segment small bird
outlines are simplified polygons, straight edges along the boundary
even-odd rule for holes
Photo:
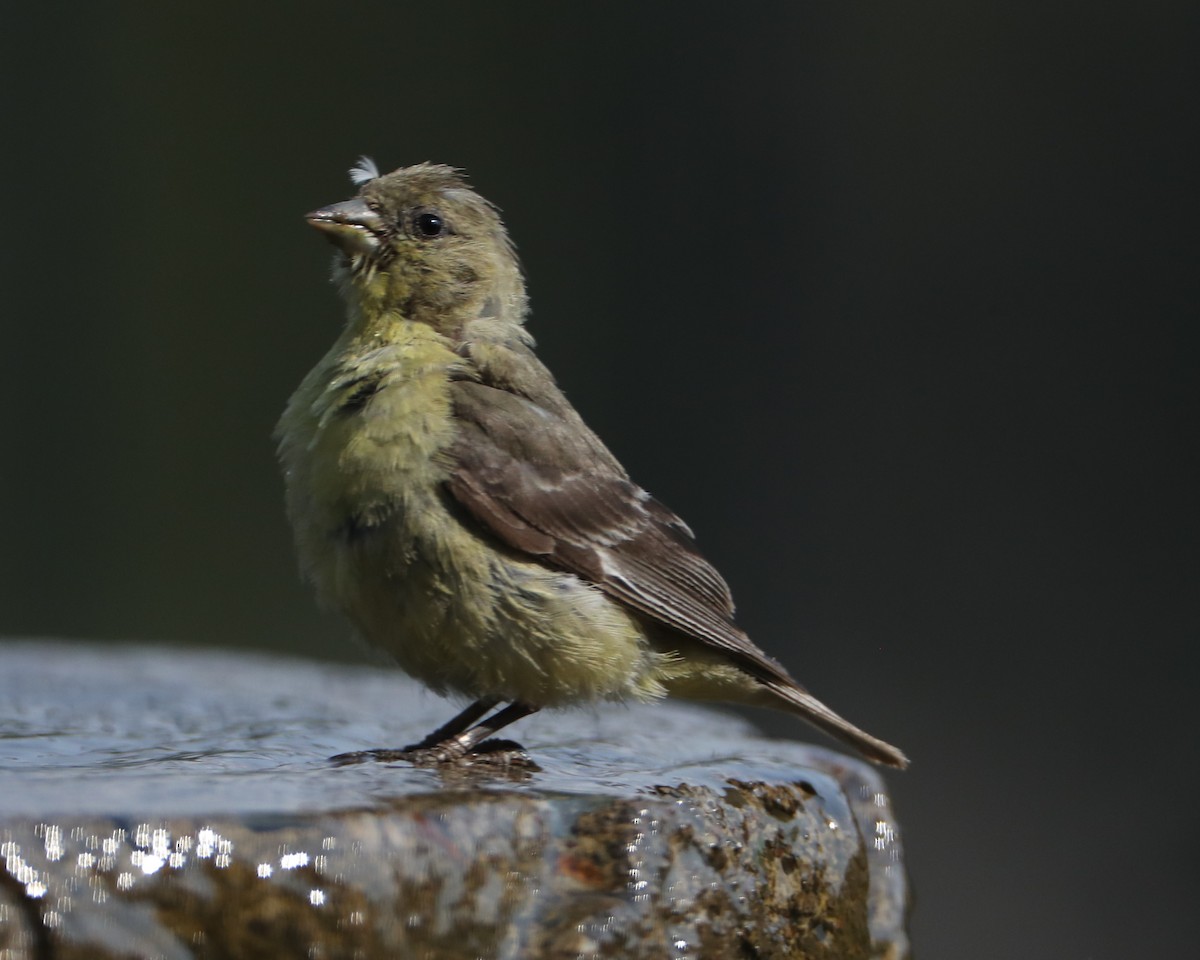
[[[665,696],[749,704],[787,711],[851,745],[873,762],[904,768],[903,752],[855,727],[806,691],[736,625],[729,586],[699,552],[690,527],[636,484],[577,413],[533,351],[534,341],[526,330],[527,298],[519,262],[498,212],[454,168],[425,162],[382,175],[366,157],[350,171],[358,196],[308,213],[306,220],[337,247],[332,276],[346,303],[346,326],[290,399],[275,432],[300,565],[323,602],[343,612],[367,641],[393,656],[399,667],[437,692],[472,697],[473,704],[419,743],[390,754],[422,765],[453,761],[484,750],[495,731],[540,709],[602,701],[653,701]]]

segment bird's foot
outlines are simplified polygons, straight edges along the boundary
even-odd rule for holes
[[[416,744],[400,749],[377,749],[339,754],[330,758],[331,763],[340,766],[369,762],[390,763],[406,762],[415,767],[436,768],[449,766],[462,767],[486,767],[492,769],[538,771],[542,770],[520,744],[514,741],[494,738],[481,742],[470,750],[463,749],[460,743],[450,741],[432,746]]]
[[[507,739],[493,738],[482,742],[472,751],[461,758],[460,763],[492,769],[510,771],[540,772],[542,768],[532,758],[521,744]]]
[[[391,763],[404,761],[411,756],[411,751],[407,750],[387,749],[372,749],[374,750],[357,751],[338,754],[330,757],[328,762],[338,766],[354,765],[369,762]]]

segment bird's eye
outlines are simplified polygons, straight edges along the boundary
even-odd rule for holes
[[[445,225],[442,218],[432,213],[424,213],[417,216],[415,220],[416,229],[421,236],[429,238],[435,237],[441,235],[445,229]]]

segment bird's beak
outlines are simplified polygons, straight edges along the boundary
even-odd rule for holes
[[[372,253],[380,247],[384,223],[380,216],[359,197],[324,207],[307,214],[305,218],[311,225],[325,234],[328,239],[348,255]]]

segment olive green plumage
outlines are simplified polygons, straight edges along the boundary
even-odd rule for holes
[[[513,718],[536,709],[606,699],[648,700],[670,695],[756,704],[791,711],[848,742],[875,761],[904,767],[903,753],[853,727],[809,695],[735,626],[729,588],[698,552],[688,526],[637,486],[576,413],[535,355],[525,326],[526,299],[519,265],[498,213],[450,167],[422,163],[381,177],[365,168],[358,197],[308,215],[338,248],[333,275],[347,303],[347,323],[341,335],[292,396],[276,430],[301,568],[325,602],[344,612],[368,641],[391,654],[401,668],[439,692],[453,691],[482,701],[478,710],[441,734],[458,734],[460,754],[481,738],[464,732],[481,712],[502,701],[522,705]]]

